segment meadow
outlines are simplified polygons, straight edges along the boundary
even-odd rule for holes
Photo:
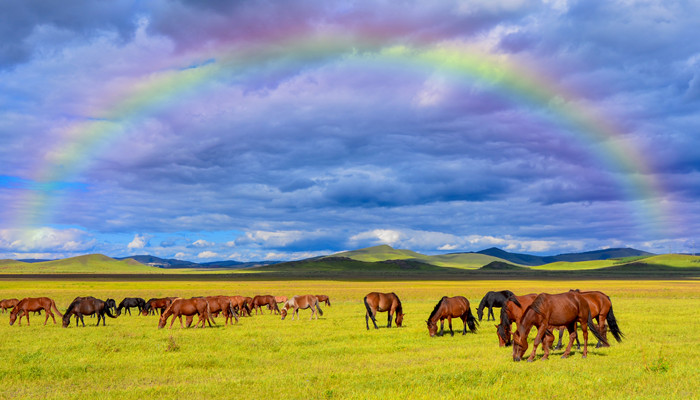
[[[256,295],[328,294],[333,306],[322,306],[324,314],[319,320],[309,320],[310,310],[300,310],[300,321],[267,314],[241,319],[236,326],[223,326],[223,318],[217,318],[217,327],[201,329],[157,328],[157,317],[127,316],[107,320],[107,327],[94,327],[96,319],[85,318],[87,327],[62,328],[59,321],[43,326],[44,316],[31,316],[31,326],[8,326],[9,314],[0,314],[4,321],[0,326],[0,398],[44,398],[48,399],[103,398],[109,399],[180,398],[364,399],[491,398],[531,397],[544,398],[699,398],[700,373],[700,323],[696,314],[700,307],[700,284],[696,281],[617,280],[613,281],[386,281],[306,280],[284,281],[19,281],[1,280],[0,297],[52,296],[62,313],[76,295],[92,295],[101,298],[180,296],[227,294]],[[510,348],[499,348],[492,322],[482,321],[478,333],[430,338],[424,321],[442,295],[463,295],[471,301],[473,313],[485,292],[508,288],[519,294],[534,292],[556,293],[573,288],[604,291],[611,297],[616,315],[626,339],[621,343],[612,342],[610,348],[589,348],[589,357],[583,360],[576,350],[568,360],[558,358],[562,351],[554,351],[549,361],[538,361],[513,363]],[[395,291],[402,300],[406,314],[403,328],[366,330],[362,297],[370,291]],[[386,326],[386,313],[379,314],[378,324]],[[461,321],[454,321],[455,332],[462,329]]]

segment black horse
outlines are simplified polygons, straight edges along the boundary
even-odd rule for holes
[[[484,296],[479,305],[477,311],[479,321],[481,321],[483,317],[483,309],[488,306],[487,322],[491,317],[495,321],[496,319],[492,309],[494,307],[503,307],[509,297],[514,296],[514,293],[508,290],[496,291],[498,292],[490,291]]]
[[[134,307],[138,308],[140,314],[146,307],[146,301],[142,298],[124,298],[120,303],[116,311],[117,316],[121,315],[122,309],[124,309],[131,315],[130,308]]]
[[[69,305],[67,310],[63,316],[63,328],[67,327],[70,323],[70,318],[73,314],[76,318],[76,326],[78,325],[78,321],[82,322],[83,326],[85,326],[83,318],[84,315],[92,315],[96,314],[98,318],[97,325],[98,327],[101,319],[104,327],[106,319],[105,314],[111,318],[117,318],[110,312],[110,308],[105,301],[89,296],[85,297],[78,297]]]

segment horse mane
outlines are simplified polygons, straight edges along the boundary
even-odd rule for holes
[[[402,306],[402,304],[399,298],[396,294],[392,292],[392,293],[396,298],[398,305],[396,309],[398,313],[403,313]]]
[[[514,303],[515,304],[519,307],[522,308],[522,306],[515,295],[514,295],[507,297],[506,303],[509,301]],[[504,307],[502,308],[505,308],[505,304]]]
[[[531,309],[538,314],[542,315],[543,311],[541,310],[541,306],[543,305],[545,297],[543,296],[537,296],[535,300],[533,302],[528,308],[532,308]]]
[[[515,295],[512,291],[508,290],[502,290],[501,292],[506,298],[515,297]]]
[[[448,297],[444,295],[436,305],[430,315],[428,319],[429,320],[433,317],[434,317],[440,307],[445,299]]]
[[[72,302],[71,302],[66,311],[64,314],[64,315],[68,315],[76,306],[81,300],[80,300],[77,299]]]

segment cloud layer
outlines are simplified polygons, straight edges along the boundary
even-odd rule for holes
[[[93,251],[118,257],[139,252],[194,260],[300,258],[379,243],[426,252],[468,251],[493,246],[538,253],[578,251],[614,246],[632,246],[652,251],[692,251],[700,223],[698,182],[700,161],[700,45],[695,39],[698,4],[657,2],[433,2],[402,3],[303,1],[292,4],[185,1],[74,3],[57,7],[38,0],[0,5],[0,155],[3,161],[0,184],[1,255],[17,259],[29,254],[64,256]],[[520,101],[480,79],[463,82],[438,69],[378,62],[374,51],[393,46],[424,48],[459,47],[488,54],[529,71],[536,71],[570,97],[553,97],[540,104]],[[648,171],[622,166],[606,154],[615,138],[590,139],[553,117],[548,105],[561,101],[593,108],[598,118],[615,127],[621,140],[634,145]],[[328,37],[341,34],[348,46],[369,51],[328,51],[310,61],[281,46],[288,37]],[[638,181],[659,182],[650,192],[634,191]],[[284,55],[256,62],[262,48]],[[221,73],[222,65],[237,65],[236,73]]]

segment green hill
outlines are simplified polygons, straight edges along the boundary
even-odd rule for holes
[[[441,267],[457,268],[464,269],[477,269],[485,265],[495,261],[505,261],[499,258],[487,255],[475,253],[456,253],[441,255],[425,255],[415,252],[409,250],[395,249],[387,245],[377,246],[334,254],[327,257],[345,257],[360,261],[369,262],[374,262],[392,260],[413,260]]]
[[[161,269],[145,265],[132,260],[116,260],[101,254],[92,254],[51,261],[31,263],[26,263],[13,260],[0,260],[0,274],[37,274],[48,273],[69,274],[73,273],[78,274],[152,274],[164,273]]]

